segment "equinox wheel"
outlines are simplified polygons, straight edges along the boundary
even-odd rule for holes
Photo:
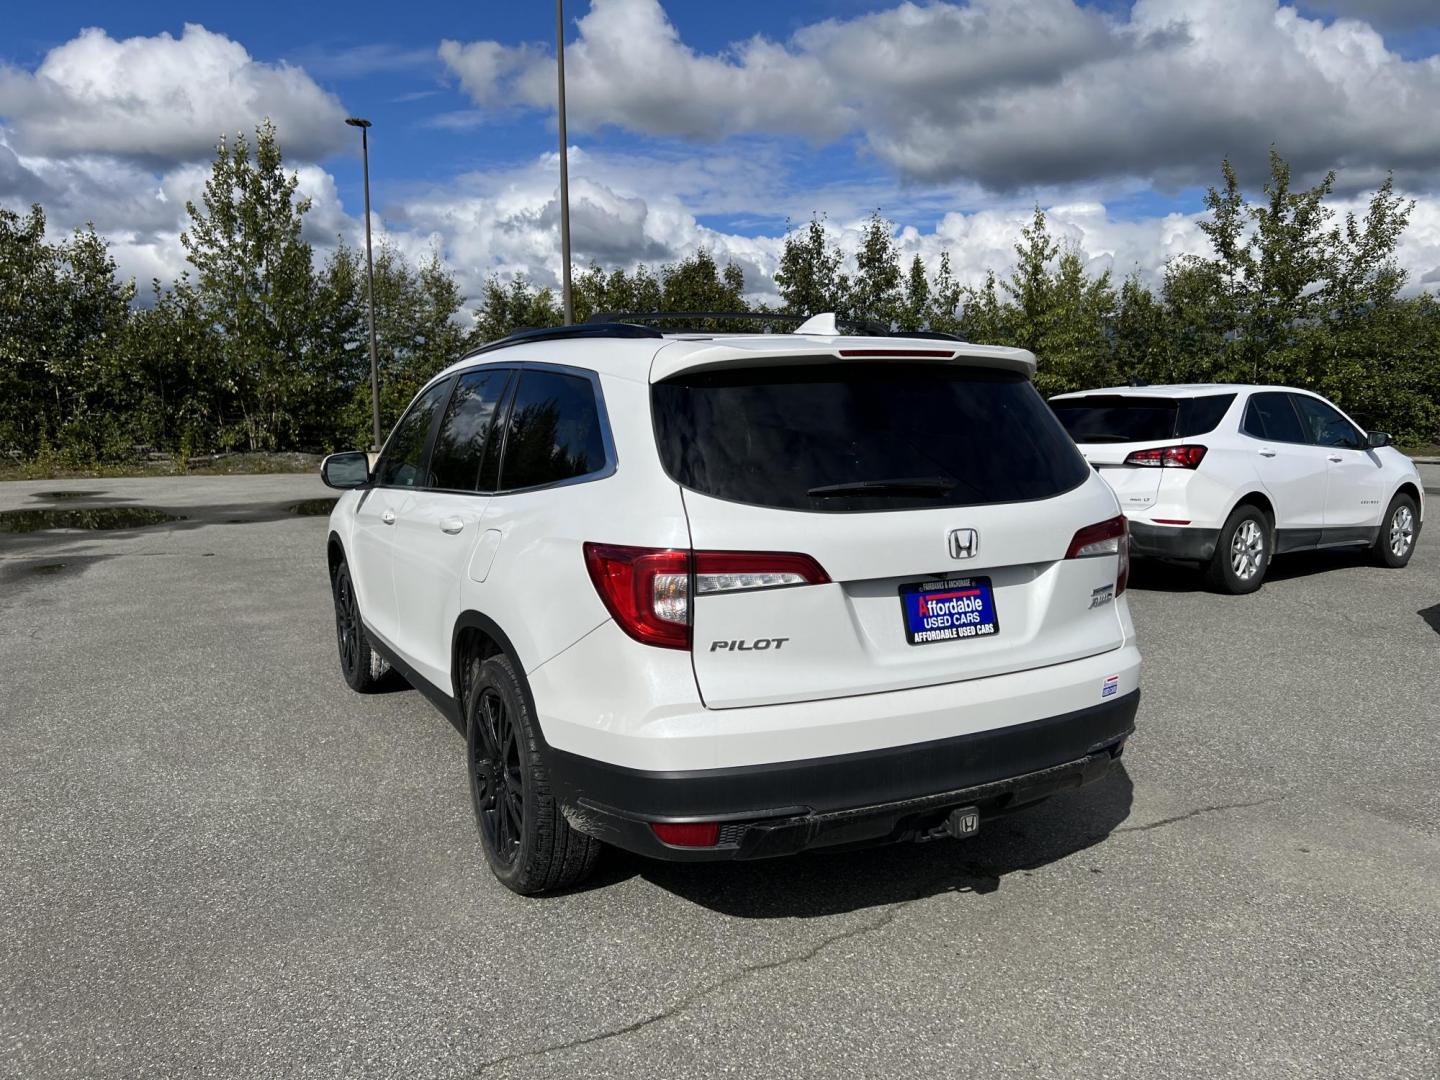
[[[1267,516],[1256,506],[1245,504],[1235,509],[1219,532],[1214,554],[1205,569],[1205,578],[1208,585],[1217,591],[1236,595],[1254,592],[1260,587],[1268,570],[1271,553],[1272,526]]]
[[[332,584],[336,624],[337,646],[342,674],[347,684],[354,690],[361,693],[372,693],[382,686],[390,670],[388,664],[371,649],[360,615],[357,597],[347,564],[341,563],[336,570]]]
[[[466,701],[467,767],[474,810],[486,860],[495,876],[514,892],[530,895],[561,889],[579,882],[593,870],[601,843],[570,827],[552,794],[542,756],[542,743],[521,680],[508,656],[499,653],[481,662],[469,686]]]
[[[1371,550],[1372,554],[1381,565],[1392,568],[1401,568],[1407,564],[1413,552],[1419,527],[1418,509],[1412,497],[1402,493],[1395,496],[1387,510],[1374,545]]]

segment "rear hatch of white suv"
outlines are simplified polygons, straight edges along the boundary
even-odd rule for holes
[[[1027,378],[1014,364],[971,355],[921,361],[875,349],[863,359],[780,356],[674,373],[651,387],[657,443],[664,468],[681,485],[693,548],[692,654],[698,687],[708,708],[723,708],[825,699],[947,683],[1048,666],[1118,648],[1125,632],[1114,600],[1124,585],[1125,537],[1113,494],[1094,475]]]
[[[1049,405],[1086,458],[1114,490],[1124,511],[1141,513],[1156,504],[1165,468],[1195,468],[1204,457],[1204,448],[1185,444],[1184,440],[1213,431],[1236,398],[1234,392],[1169,396],[1161,394],[1097,392],[1053,397]]]

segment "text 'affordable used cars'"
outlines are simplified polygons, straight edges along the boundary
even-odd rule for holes
[[[372,690],[391,665],[466,730],[469,779],[484,853],[499,880],[522,894],[564,888],[588,874],[603,843],[664,859],[752,859],[829,845],[969,836],[988,819],[1105,775],[1133,730],[1141,662],[1126,601],[1127,528],[1113,491],[1090,468],[1031,384],[1035,361],[1027,351],[946,340],[844,335],[823,315],[788,334],[669,334],[621,321],[518,334],[463,358],[420,391],[372,466],[365,454],[332,455],[322,467],[328,484],[346,489],[331,515],[328,550],[342,672],[353,689]]]

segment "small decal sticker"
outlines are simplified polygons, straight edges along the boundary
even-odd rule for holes
[[[1114,584],[1099,587],[1093,590],[1091,594],[1090,608],[1093,609],[1113,601],[1114,595]]]
[[[1102,689],[1102,698],[1112,696],[1116,694],[1118,690],[1118,675],[1110,675],[1104,682]]]

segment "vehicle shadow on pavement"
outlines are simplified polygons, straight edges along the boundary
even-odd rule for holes
[[[827,916],[910,901],[951,892],[968,892],[983,896],[1001,889],[1007,875],[1025,874],[1076,855],[1101,842],[1129,816],[1133,800],[1133,786],[1122,761],[1104,779],[1081,790],[1056,796],[1039,806],[988,822],[977,836],[968,840],[946,840],[828,853],[820,851],[783,858],[737,863],[666,863],[610,852],[596,884],[612,882],[636,873],[649,882],[712,911],[742,918],[802,918]]]
[[[1281,582],[1348,568],[1371,566],[1367,551],[1360,548],[1342,548],[1330,550],[1301,552],[1279,556],[1268,568],[1265,579],[1267,583]],[[1170,563],[1151,559],[1137,559],[1132,566],[1128,587],[1140,591],[1183,592],[1207,592],[1200,568],[1189,564]]]
[[[1440,633],[1440,604],[1436,604],[1428,608],[1422,609],[1417,612],[1421,619],[1425,621],[1430,627],[1438,633]]]

